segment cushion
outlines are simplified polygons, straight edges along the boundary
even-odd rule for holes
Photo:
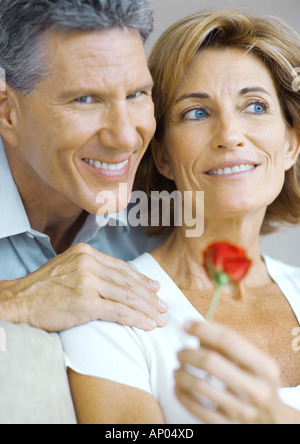
[[[0,424],[76,424],[76,418],[73,405],[66,371],[62,346],[58,334],[52,334],[24,325],[15,325],[0,321]]]

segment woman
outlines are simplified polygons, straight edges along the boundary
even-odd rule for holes
[[[259,254],[259,234],[274,231],[274,224],[281,222],[298,223],[300,218],[300,180],[297,160],[300,149],[300,96],[295,87],[295,68],[300,65],[300,38],[282,23],[274,19],[249,17],[239,11],[222,11],[194,15],[174,25],[159,40],[150,57],[150,66],[155,83],[154,94],[157,116],[158,130],[146,163],[149,190],[205,191],[205,233],[197,239],[185,237],[186,226],[172,227],[166,242],[150,254],[146,254],[131,263],[134,268],[161,283],[160,296],[169,303],[166,327],[149,333],[112,324],[93,323],[63,333],[62,337],[70,370],[70,382],[79,422],[126,423],[300,423],[300,360],[300,355],[292,349],[293,333],[300,323],[300,271],[264,257]],[[217,325],[203,322],[212,298],[213,287],[203,268],[203,252],[209,244],[217,240],[225,240],[243,247],[253,262],[252,268],[244,283],[241,302],[234,301],[230,293],[223,296],[216,314]],[[174,393],[174,371],[178,366],[176,353],[183,349],[178,356],[182,367],[175,373],[177,400]],[[183,333],[182,326],[191,320],[197,321],[185,327],[190,336]],[[160,226],[155,234],[163,233]]]

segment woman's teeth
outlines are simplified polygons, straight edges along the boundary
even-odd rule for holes
[[[207,173],[209,175],[228,175],[237,174],[242,172],[246,172],[251,170],[255,168],[255,165],[251,165],[245,164],[243,165],[235,166],[231,168],[227,167],[228,168],[214,170]]]
[[[99,161],[91,159],[84,159],[84,163],[85,162],[98,169],[100,169],[110,171],[120,171],[128,164],[129,160],[127,160],[123,162],[118,164],[114,164],[102,163]]]

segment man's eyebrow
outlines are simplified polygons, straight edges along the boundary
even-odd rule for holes
[[[154,87],[154,81],[152,80],[148,82],[143,84],[139,85],[133,89],[133,92],[144,91],[152,91]]]
[[[67,89],[62,91],[59,95],[60,98],[63,99],[68,99],[74,97],[87,96],[91,95],[95,95],[95,91],[91,89],[77,88],[73,88],[75,89]]]
[[[148,89],[152,90],[154,87],[154,80],[150,80],[152,81],[147,82],[145,86],[143,87],[145,88],[139,88],[142,89]]]
[[[268,91],[261,87],[257,87],[259,86],[255,87],[248,87],[244,88],[240,91],[240,95],[245,95],[249,93],[256,92],[261,92],[270,96],[270,92],[269,94]]]
[[[60,98],[65,99],[72,97],[76,97],[93,95],[97,96],[98,95],[105,95],[107,91],[100,91],[96,89],[98,88],[84,88],[80,87],[78,88],[70,89],[62,91],[61,95],[60,93]],[[136,88],[132,89],[132,92],[144,91],[152,91],[152,90],[154,86],[154,81],[150,81],[146,83],[138,86]]]
[[[207,99],[211,97],[206,93],[200,92],[196,92],[198,93],[191,93],[185,94],[181,96],[177,99],[176,98],[175,104],[179,103],[181,101],[192,98],[203,99]]]

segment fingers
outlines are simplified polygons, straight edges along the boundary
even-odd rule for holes
[[[256,382],[256,378],[252,375],[245,372],[222,356],[216,353],[202,347],[198,350],[184,350],[178,354],[178,358],[184,369],[187,365],[201,370],[211,376],[222,382],[227,389],[246,402],[253,397],[252,387]]]
[[[279,369],[273,361],[242,338],[227,328],[217,325],[205,323],[198,324],[193,323],[185,327],[187,331],[197,337],[200,341],[201,347],[197,350],[183,350],[177,355],[181,365],[180,369],[175,372],[176,392],[179,399],[184,405],[202,421],[208,423],[234,423],[251,424],[264,421],[272,416],[272,410],[278,399],[278,389],[280,385]]]
[[[161,288],[159,282],[151,280],[151,279],[139,273],[131,267],[125,262],[100,252],[96,250],[90,246],[86,244],[78,244],[70,249],[71,253],[77,257],[83,256],[83,260],[88,259],[88,257],[92,257],[96,262],[99,266],[98,271],[98,275],[101,277],[114,279],[114,276],[121,277],[119,276],[127,277],[131,277],[134,282],[153,291],[157,291]],[[105,276],[103,273],[105,270],[108,272]],[[119,279],[117,283],[120,283]]]
[[[200,341],[202,347],[205,347],[222,355],[238,366],[254,374],[273,381],[276,386],[280,383],[280,374],[277,365],[265,354],[236,333],[228,328],[220,325],[204,322],[202,323],[192,323],[186,326],[186,331],[190,334],[197,337]]]
[[[103,300],[117,303],[113,306],[106,304],[98,304],[100,311],[103,309],[105,313],[109,312],[111,314],[98,319],[113,321],[140,328],[148,330],[165,326],[167,321],[162,316],[168,309],[167,304],[158,297],[157,293],[160,288],[160,284],[139,273],[124,262],[101,253],[89,246],[84,244],[77,244],[71,251],[75,265],[79,272],[88,274],[88,278],[83,279],[85,283],[84,287],[95,289],[102,300]],[[108,309],[112,307],[115,307],[115,313]]]
[[[97,309],[94,313],[94,320],[101,320],[111,322],[115,322],[122,325],[131,327],[135,327],[141,329],[145,331],[152,331],[157,327],[159,323],[154,320],[141,312],[130,308],[126,305],[109,301],[105,301],[100,299],[97,305]]]
[[[195,401],[201,404],[201,409],[202,411],[204,406],[207,410],[218,413],[218,421],[225,422],[228,420],[235,422],[251,422],[255,416],[256,410],[252,407],[241,401],[224,388],[217,387],[209,377],[203,378],[198,378],[183,370],[185,369],[180,369],[175,372],[176,387],[180,396],[185,395],[185,398],[189,396],[193,402]],[[203,417],[203,421],[208,419]]]
[[[175,391],[176,396],[183,405],[185,407],[198,419],[205,424],[216,424],[220,425],[225,424],[230,424],[230,421],[223,416],[217,411],[213,411],[202,405],[198,398],[183,390],[176,386]]]
[[[135,286],[112,284],[105,282],[99,290],[100,297],[108,301],[116,302],[117,317],[119,320],[121,312],[122,320],[129,313],[134,314],[134,318],[127,321],[124,325],[136,326],[135,321],[138,314],[141,314],[140,319],[144,319],[142,324],[145,324],[145,319],[147,318],[148,330],[150,325],[153,328],[166,326],[166,321],[161,314],[166,311],[167,308],[155,293],[146,290],[138,285]],[[131,309],[129,312],[126,308]],[[116,322],[122,323],[117,320]]]

